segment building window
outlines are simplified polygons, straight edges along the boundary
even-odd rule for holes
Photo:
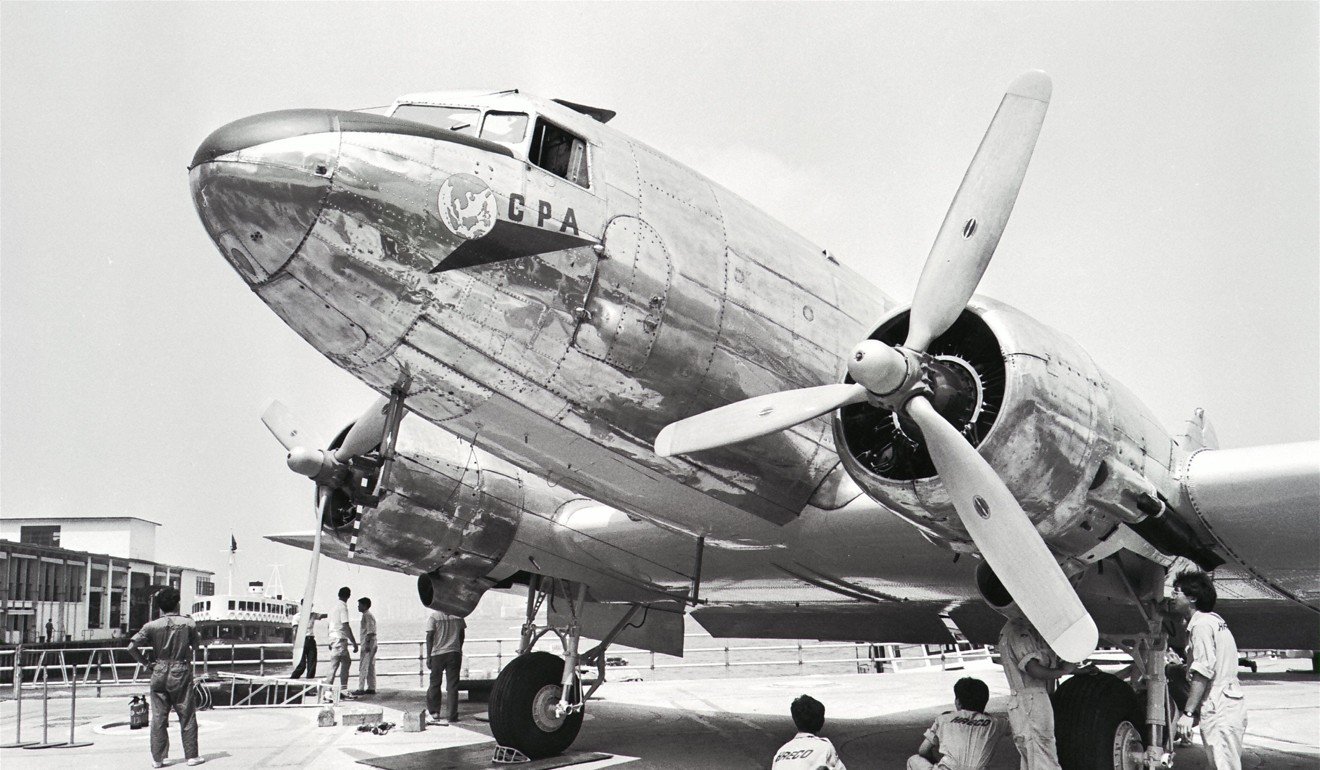
[[[60,547],[60,526],[56,525],[51,526],[43,525],[22,525],[20,529],[20,542],[34,545]]]
[[[214,582],[199,577],[196,580],[196,590],[195,592],[197,596],[210,596],[214,595]]]
[[[102,613],[102,600],[103,594],[99,592],[93,592],[89,594],[87,624],[89,629],[98,629],[102,627],[101,619]]]

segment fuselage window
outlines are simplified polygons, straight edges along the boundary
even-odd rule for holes
[[[391,116],[393,117],[420,122],[476,137],[480,120],[480,111],[475,109],[427,105],[399,105]]]
[[[480,138],[519,148],[526,136],[528,117],[525,113],[488,112],[484,117],[480,134]]]
[[[532,140],[529,160],[536,165],[554,174],[583,187],[590,187],[586,145],[584,140],[544,120],[538,119]]]

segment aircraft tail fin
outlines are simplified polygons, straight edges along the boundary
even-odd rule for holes
[[[1200,449],[1219,449],[1218,439],[1213,427],[1203,409],[1198,407],[1194,412],[1193,416],[1186,421],[1183,432],[1178,438],[1178,444],[1186,450],[1193,451]]]

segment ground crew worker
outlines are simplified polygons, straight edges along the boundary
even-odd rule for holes
[[[358,599],[358,608],[360,616],[361,655],[359,661],[359,687],[353,694],[358,695],[376,693],[376,682],[375,661],[377,650],[377,639],[376,620],[370,610],[371,600],[365,596]]]
[[[941,714],[926,732],[917,754],[908,758],[907,770],[985,770],[1005,729],[1004,720],[984,713],[990,692],[984,681],[966,676],[954,684],[955,710]]]
[[[354,652],[358,652],[358,644],[352,632],[347,601],[351,595],[351,589],[345,586],[339,589],[337,602],[331,613],[329,636],[329,648],[331,655],[331,670],[326,684],[333,684],[338,674],[341,687],[347,690],[351,660],[348,648],[351,642]]]
[[[1013,606],[1006,613],[1010,618],[1001,631],[998,646],[1001,662],[1011,691],[1008,718],[1014,741],[1021,755],[1020,770],[1060,770],[1054,732],[1054,718],[1050,695],[1057,679],[1072,673],[1090,673],[1096,670],[1092,667],[1077,667],[1073,663],[1061,661],[1026,618]]]
[[[445,724],[452,725],[458,721],[458,687],[466,625],[463,618],[432,609],[429,618],[426,636],[428,652],[429,684],[426,700],[429,717],[433,723],[440,724],[442,708],[444,712]]]
[[[1218,597],[1210,576],[1198,569],[1181,573],[1175,580],[1172,595],[1176,607],[1187,618],[1190,687],[1185,713],[1178,721],[1178,733],[1188,735],[1198,720],[1210,770],[1241,770],[1241,749],[1247,724],[1247,712],[1242,689],[1237,676],[1239,653],[1234,637],[1223,619],[1212,611]]]
[[[315,679],[318,655],[316,641],[316,627],[319,621],[325,620],[328,616],[324,613],[311,612],[310,621],[305,634],[302,655],[290,678],[295,679],[302,677],[305,672],[308,679]]]
[[[825,706],[805,693],[792,702],[790,712],[798,732],[776,752],[772,765],[772,770],[846,770],[831,741],[818,735],[824,724]]]
[[[178,716],[187,765],[194,766],[204,762],[198,751],[198,728],[192,694],[193,686],[192,665],[194,649],[200,644],[200,635],[192,618],[178,614],[180,597],[177,589],[165,588],[156,593],[156,603],[163,616],[146,624],[132,638],[127,648],[130,655],[150,673],[150,700],[151,704],[150,747],[154,767],[161,768],[168,753],[167,719],[171,708]],[[149,662],[140,651],[141,646],[151,646],[154,659]]]

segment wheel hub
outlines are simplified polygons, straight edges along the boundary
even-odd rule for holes
[[[1118,725],[1115,731],[1112,747],[1112,765],[1115,770],[1138,770],[1144,767],[1144,745],[1138,729],[1130,722],[1125,720]]]
[[[560,699],[562,689],[560,684],[550,684],[542,687],[533,698],[531,711],[533,721],[540,730],[549,733],[557,731],[564,724],[565,716],[557,716],[556,707]]]

